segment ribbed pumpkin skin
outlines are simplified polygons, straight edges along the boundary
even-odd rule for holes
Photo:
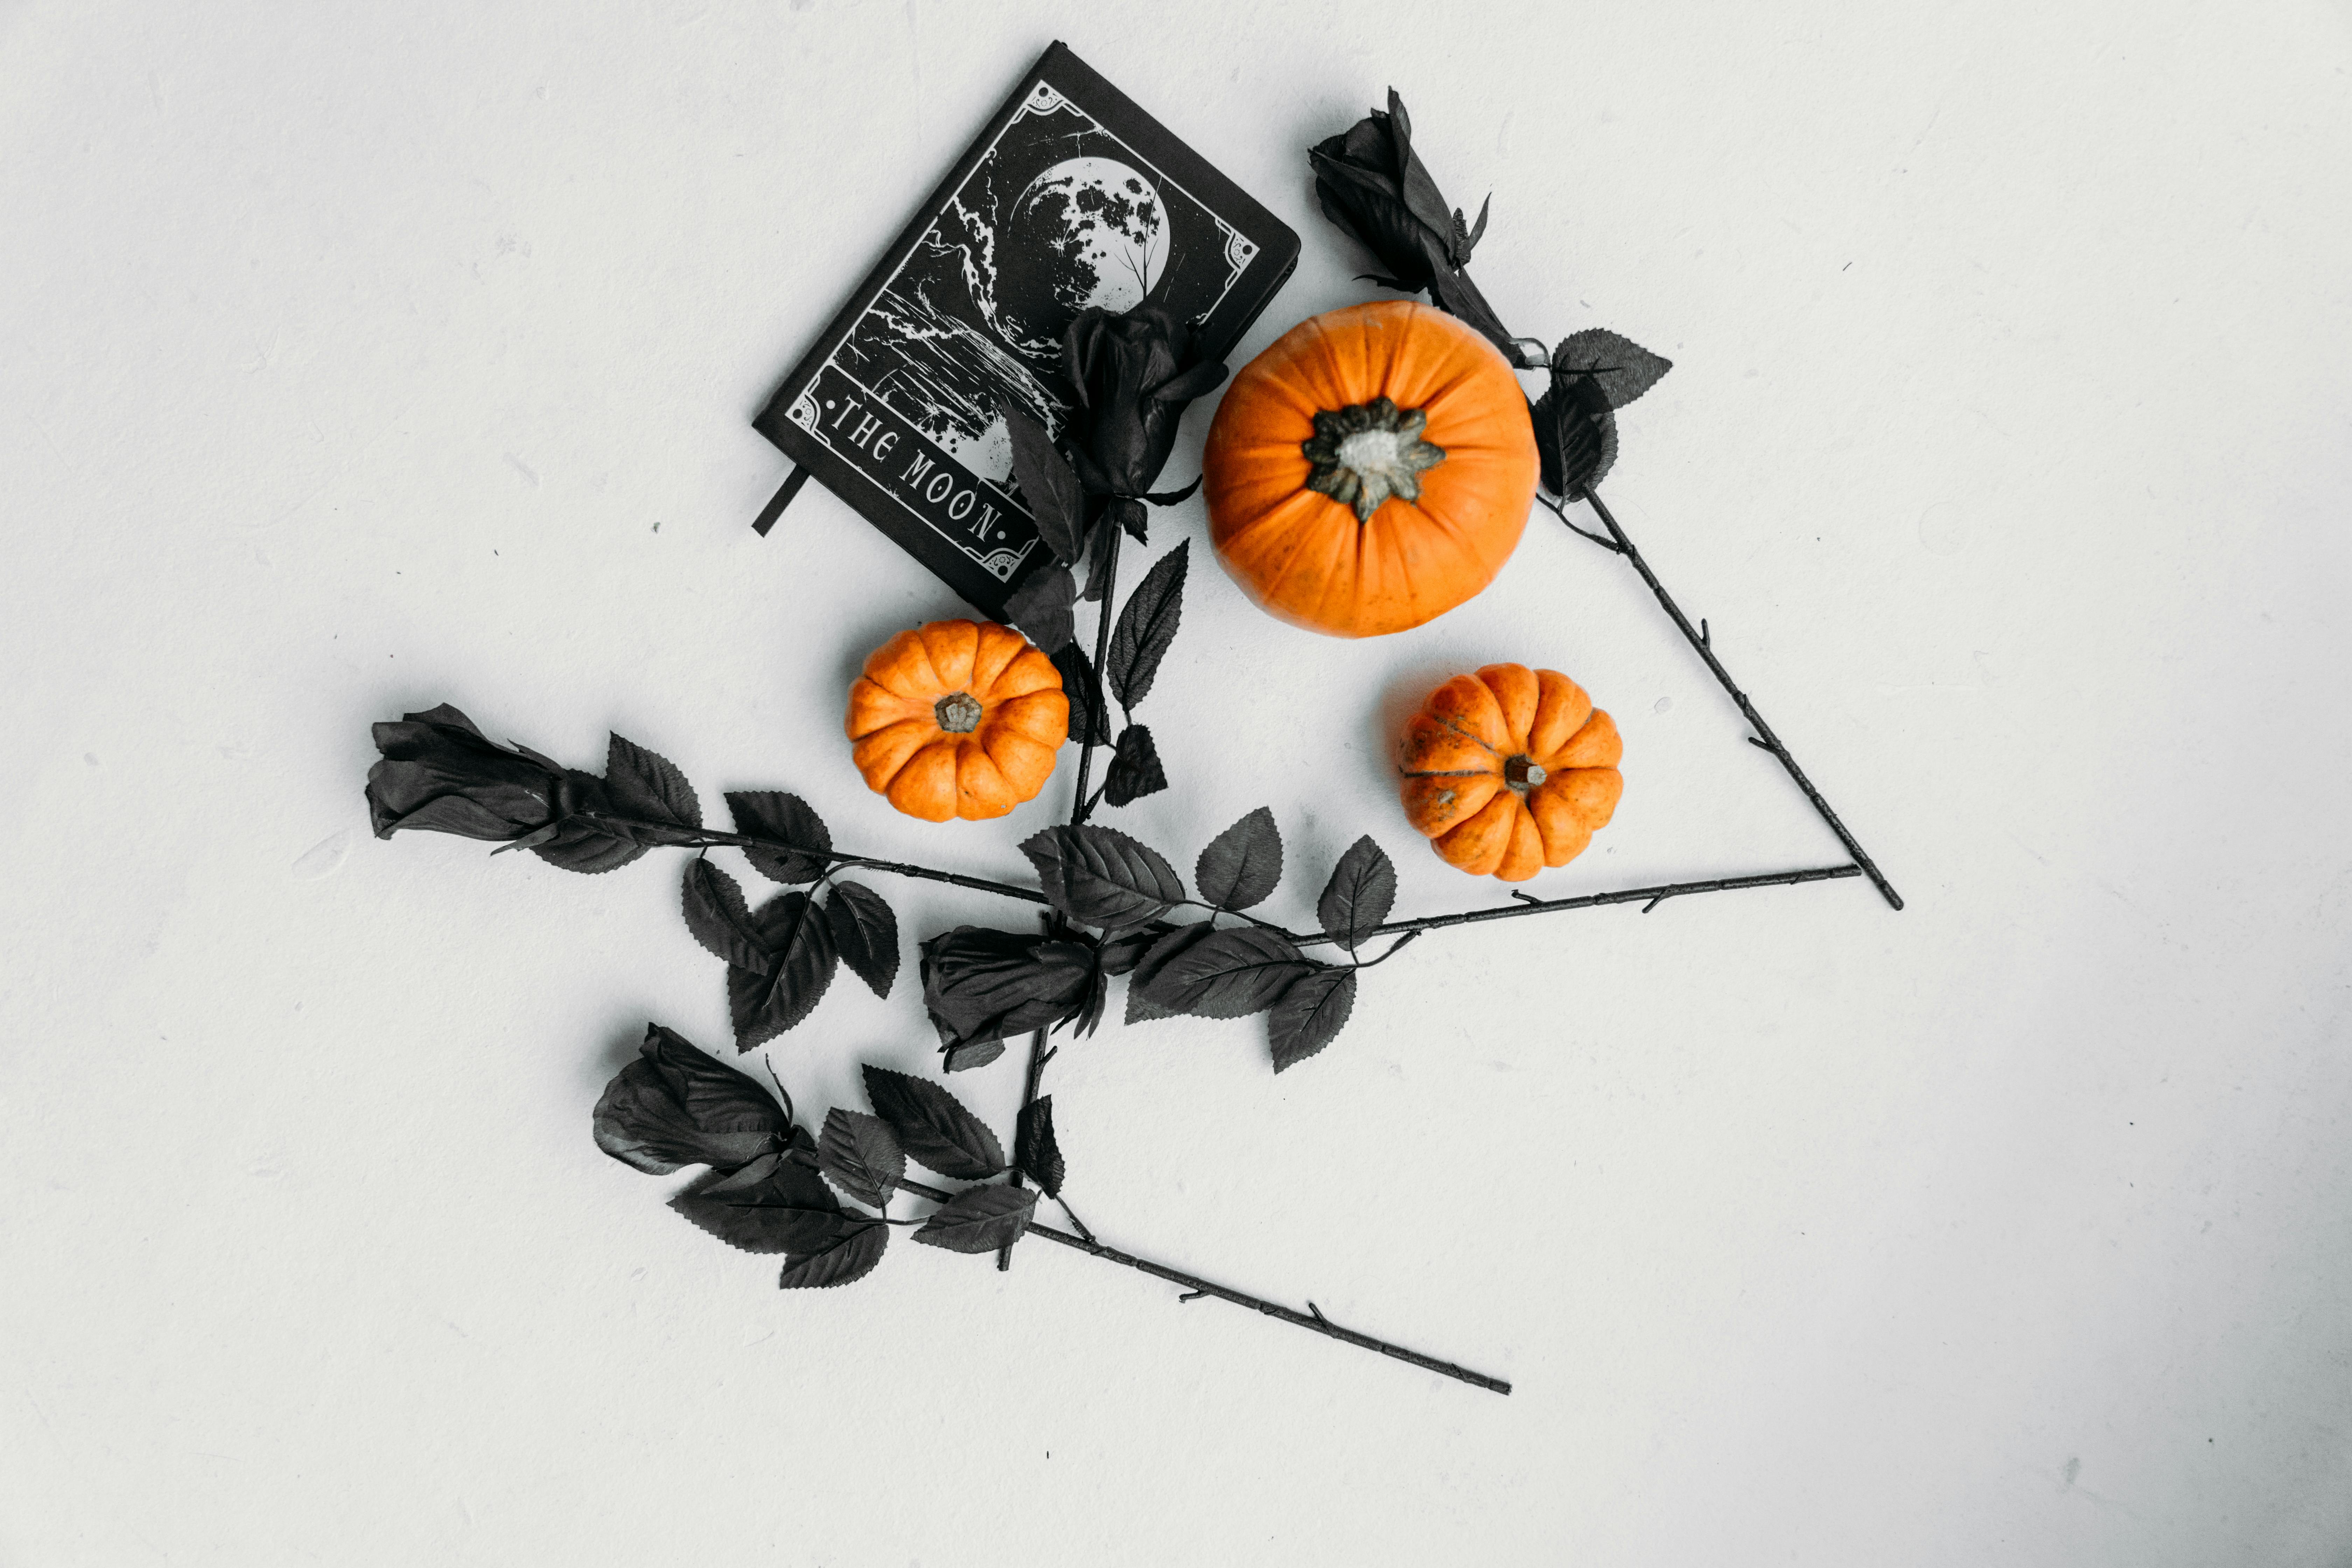
[[[1562,866],[1585,849],[1595,831],[1609,822],[1622,792],[1622,742],[1614,723],[1573,680],[1556,671],[1502,663],[1453,678],[1436,689],[1408,724],[1399,750],[1406,816],[1448,863],[1472,874],[1520,882],[1545,867]],[[1521,794],[1507,784],[1507,766],[1515,757],[1542,767],[1545,778]]]
[[[1213,546],[1230,574],[1263,608],[1295,624],[1336,637],[1375,637],[1418,626],[1473,597],[1493,580],[1520,538],[1537,487],[1538,461],[1524,394],[1502,355],[1475,331],[1444,312],[1402,300],[1346,308],[1302,321],[1240,372],[1222,400],[1207,439],[1202,464]],[[1423,474],[1417,502],[1391,496],[1362,524],[1349,507],[1306,487],[1311,465],[1300,447],[1315,435],[1314,415],[1370,402],[1384,395],[1402,408],[1427,411],[1423,438],[1445,451],[1445,460]]]
[[[898,634],[869,656],[849,693],[845,731],[855,743],[852,757],[868,785],[905,814],[933,822],[958,817],[979,820],[1001,816],[1037,794],[1054,769],[1058,748],[1067,734],[1068,704],[1056,667],[1018,632],[999,624],[940,620]],[[967,734],[942,730],[936,710],[940,699],[965,692],[982,706],[978,724]]]

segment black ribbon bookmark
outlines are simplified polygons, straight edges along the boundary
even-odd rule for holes
[[[761,512],[753,524],[754,531],[764,538],[809,479],[811,470],[805,467],[796,467]]]

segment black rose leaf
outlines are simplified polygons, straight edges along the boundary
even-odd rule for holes
[[[1085,1005],[1095,963],[1092,950],[1083,943],[963,925],[923,942],[920,951],[925,1005],[945,1048],[952,1053],[1055,1025],[1078,1016]],[[983,1064],[999,1053],[950,1058],[950,1071]]]
[[[1005,603],[1005,617],[1048,656],[1072,642],[1076,584],[1069,568],[1054,564],[1033,573]]]
[[[1277,1072],[1319,1051],[1336,1037],[1350,1016],[1358,986],[1358,972],[1354,967],[1318,966],[1293,981],[1272,1009],[1269,1018],[1269,1036],[1274,1068]]]
[[[1081,744],[1109,744],[1112,740],[1111,722],[1103,690],[1092,664],[1085,652],[1074,642],[1049,656],[1063,678],[1063,687],[1069,702],[1068,739]]]
[[[872,1271],[887,1247],[888,1226],[881,1222],[845,1219],[835,1237],[820,1251],[788,1256],[778,1280],[782,1289],[822,1289],[851,1283]]]
[[[1124,1020],[1128,1025],[1179,1016],[1182,1009],[1160,1005],[1152,998],[1160,975],[1169,963],[1217,929],[1206,921],[1175,927],[1160,935],[1134,964]]]
[[[668,760],[614,733],[609,736],[605,785],[614,811],[653,826],[637,828],[640,837],[651,843],[690,841],[702,822],[698,799],[685,775]],[[676,834],[662,834],[663,826],[681,830]]]
[[[926,1079],[866,1064],[862,1069],[868,1097],[879,1117],[890,1125],[906,1154],[940,1174],[961,1180],[981,1180],[1006,1169],[1003,1148],[992,1131],[970,1112],[949,1090]]]
[[[1065,369],[1077,391],[1081,405],[1071,429],[1073,460],[1087,488],[1099,494],[1135,498],[1147,492],[1169,456],[1186,405],[1221,384],[1227,372],[1223,363],[1202,361],[1195,334],[1187,321],[1163,306],[1147,303],[1118,316],[1094,306],[1081,311],[1064,333]]]
[[[818,1143],[821,1171],[848,1196],[873,1208],[883,1209],[905,1173],[906,1156],[888,1123],[877,1117],[836,1107],[828,1112]]]
[[[1125,709],[1132,710],[1147,697],[1161,662],[1178,631],[1189,559],[1189,539],[1156,563],[1126,603],[1117,621],[1106,659],[1105,678]]]
[[[1672,369],[1672,363],[1618,334],[1602,329],[1591,329],[1570,335],[1551,353],[1550,366],[1555,382],[1568,376],[1582,377],[1595,384],[1611,409],[1622,408],[1641,396]]]
[[[839,1204],[815,1171],[782,1155],[769,1155],[739,1172],[702,1184],[671,1200],[672,1208],[705,1231],[733,1247],[752,1253],[808,1253],[824,1249],[837,1236],[845,1216]]]
[[[1087,825],[1045,828],[1019,846],[1036,868],[1045,895],[1053,907],[1079,922],[1111,933],[1148,923],[1184,899],[1182,884],[1172,868],[1156,851],[1116,829]]]
[[[1045,426],[1024,411],[1007,405],[1001,409],[1012,438],[1013,475],[1048,550],[1066,566],[1076,564],[1083,553],[1086,518],[1085,496],[1078,479]]]
[[[835,946],[841,958],[880,997],[887,998],[901,961],[895,912],[881,896],[858,882],[836,881],[825,906]]]
[[[669,1029],[650,1023],[639,1056],[626,1064],[608,1085],[593,1110],[594,1141],[607,1154],[642,1172],[663,1174],[698,1163],[730,1171],[785,1149],[790,1131],[788,1118],[765,1089],[749,1077],[711,1058]]]
[[[1017,1122],[1014,1156],[1016,1167],[1049,1196],[1058,1196],[1066,1173],[1066,1165],[1055,1134],[1050,1094],[1034,1100],[1021,1110]]]
[[[1555,373],[1549,389],[1530,408],[1544,489],[1570,501],[1584,499],[1607,475],[1618,455],[1617,420],[1604,389],[1595,378],[1573,373]]]
[[[1279,883],[1283,867],[1283,845],[1271,808],[1260,806],[1239,820],[1211,842],[1196,861],[1195,883],[1203,903],[1230,911],[1250,909],[1270,895]]]
[[[828,829],[820,816],[800,798],[785,792],[730,792],[725,796],[738,834],[773,840],[796,847],[798,851],[747,847],[742,851],[753,868],[769,879],[793,886],[814,881],[824,875],[832,844]]]
[[[747,1051],[797,1026],[814,1008],[832,981],[838,960],[829,920],[808,894],[794,890],[780,894],[753,913],[760,942],[769,955],[771,967],[763,972],[731,966],[728,973],[729,998],[738,1051]]]
[[[1339,859],[1318,900],[1318,911],[1323,931],[1350,952],[1388,917],[1393,903],[1397,883],[1393,864],[1369,834],[1360,838]]]
[[[1139,799],[1166,789],[1168,782],[1149,728],[1132,723],[1121,732],[1107,774],[1103,798],[1113,807],[1123,807]]]
[[[687,863],[682,899],[686,923],[693,935],[709,952],[732,965],[766,974],[773,963],[763,943],[761,929],[734,878],[699,856]]]
[[[1238,1017],[1272,1008],[1296,979],[1312,966],[1288,937],[1255,925],[1213,931],[1176,951],[1147,976],[1139,967],[1134,984],[1147,993],[1147,1000],[1168,1012],[1222,1018]]]
[[[950,1073],[969,1070],[986,1066],[1004,1054],[1005,1047],[1002,1039],[990,1039],[946,1046],[942,1047],[943,1069]]]
[[[911,1238],[919,1243],[968,1254],[994,1252],[1015,1244],[1026,1231],[1037,1202],[1036,1193],[1000,1184],[969,1188],[936,1211]]]

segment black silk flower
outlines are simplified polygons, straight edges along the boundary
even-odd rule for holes
[[[1185,406],[1225,379],[1225,364],[1198,360],[1195,335],[1188,324],[1160,305],[1146,305],[1118,315],[1094,307],[1081,312],[1064,335],[1065,366],[1082,409],[1069,429],[1069,455],[1084,487],[1097,495],[1144,497],[1170,455]]]
[[[614,1158],[648,1173],[666,1173],[689,1164],[703,1163],[726,1171],[785,1149],[793,1134],[788,1117],[754,1080],[717,1062],[667,1028],[650,1024],[639,1054],[609,1084],[593,1113],[596,1144]]]
[[[435,831],[492,842],[541,841],[596,788],[596,781],[527,751],[510,751],[489,741],[462,711],[446,703],[426,711],[405,714],[400,721],[375,723],[372,733],[383,758],[369,770],[365,792],[376,837],[386,837],[400,829]]]
[[[1370,251],[1387,272],[1367,279],[1408,293],[1427,290],[1442,308],[1469,322],[1510,354],[1510,338],[1464,271],[1488,220],[1485,205],[1475,225],[1466,226],[1460,209],[1450,207],[1412,145],[1412,123],[1400,97],[1391,88],[1386,112],[1375,110],[1340,136],[1328,139],[1309,150],[1319,204],[1329,219]]]
[[[1099,1005],[1093,952],[1082,943],[961,925],[920,945],[924,1002],[946,1050],[995,1046],[1007,1037],[1052,1026]],[[992,1050],[967,1065],[993,1058]]]

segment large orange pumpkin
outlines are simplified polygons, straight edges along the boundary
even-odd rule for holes
[[[1453,678],[1436,689],[1409,723],[1399,751],[1406,816],[1448,863],[1473,874],[1522,881],[1542,868],[1562,866],[1585,849],[1594,831],[1609,823],[1622,794],[1622,742],[1614,723],[1575,682],[1559,672],[1501,663]]]
[[[996,624],[948,619],[900,633],[869,655],[850,690],[845,723],[855,762],[869,786],[903,813],[929,821],[996,818],[1035,795],[1054,770],[1057,749],[1067,734],[1068,701],[1052,660],[1013,629]]]
[[[1520,537],[1533,500],[1539,467],[1525,396],[1505,358],[1477,332],[1449,315],[1411,301],[1381,301],[1333,311],[1299,323],[1239,373],[1219,405],[1203,454],[1204,489],[1213,544],[1229,574],[1265,609],[1293,623],[1338,637],[1373,637],[1418,626],[1469,599],[1491,583]]]

